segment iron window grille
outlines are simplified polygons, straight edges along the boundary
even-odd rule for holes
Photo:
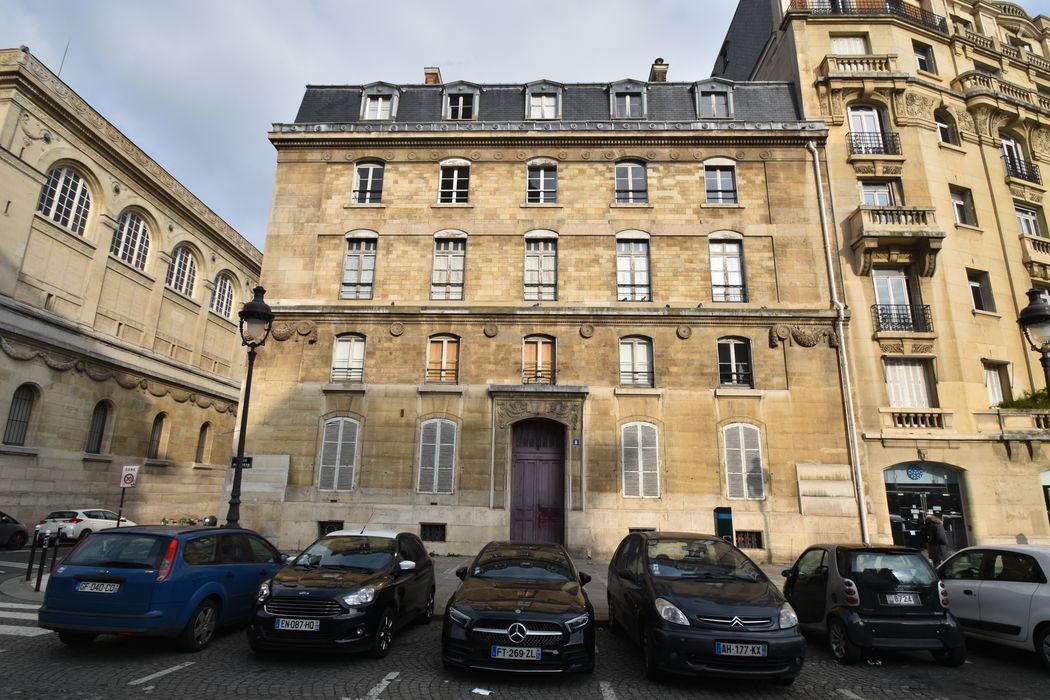
[[[740,531],[735,532],[736,546],[741,549],[763,549],[763,531]]]
[[[3,444],[15,446],[24,446],[26,439],[36,393],[30,385],[22,385],[14,392],[5,429]]]
[[[846,135],[849,155],[901,155],[901,149],[899,133],[894,132],[850,132]]]
[[[447,523],[420,523],[420,538],[422,541],[437,542],[445,542],[447,538]]]
[[[873,320],[876,331],[933,332],[932,316],[929,305],[888,305],[878,304],[872,306],[872,312]]]
[[[1003,155],[1002,157],[1007,176],[1012,177],[1039,184],[1041,184],[1041,178],[1039,166],[1036,164],[1013,156]]]

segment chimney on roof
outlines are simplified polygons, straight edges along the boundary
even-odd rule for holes
[[[651,68],[648,80],[650,82],[666,82],[667,72],[669,65],[664,62],[664,59],[660,58],[656,58]]]
[[[443,84],[440,68],[436,67],[424,67],[424,84],[429,85],[438,85]]]

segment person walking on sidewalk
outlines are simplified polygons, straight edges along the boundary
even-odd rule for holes
[[[943,521],[934,514],[931,510],[928,514],[922,527],[921,534],[923,540],[927,546],[927,553],[935,568],[944,560],[945,548],[948,542],[946,532],[943,526]]]

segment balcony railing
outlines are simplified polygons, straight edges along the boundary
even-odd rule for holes
[[[945,18],[900,0],[791,0],[791,10],[809,11],[814,14],[835,15],[890,15],[899,17],[909,22],[944,34],[948,32]]]
[[[525,365],[522,370],[522,384],[555,384],[555,377],[553,368],[547,366]]]
[[[884,73],[897,72],[897,58],[896,54],[878,55],[869,54],[861,55],[852,55],[830,54],[825,56],[824,60],[819,70],[820,75],[826,76],[830,73]]]
[[[633,386],[652,387],[654,382],[653,370],[649,369],[638,369],[633,365],[625,365],[620,367],[620,384],[624,386]]]
[[[874,326],[876,331],[919,332],[933,332],[932,316],[929,305],[888,305],[876,304],[871,307]]]
[[[977,433],[1007,435],[1031,432],[1040,432],[1050,430],[1050,413],[1044,409],[1008,409],[993,408],[983,411],[974,411]]]
[[[748,297],[747,288],[743,285],[714,285],[712,292],[712,301],[717,302],[748,302]]]
[[[900,138],[898,132],[851,132],[847,134],[848,155],[901,155]]]
[[[331,382],[354,382],[359,383],[363,381],[363,367],[350,367],[348,368],[333,368],[331,372]]]
[[[1041,179],[1038,165],[1021,159],[1008,156],[1004,154],[1002,157],[1007,176],[1021,179],[1041,185]]]
[[[889,408],[879,410],[883,415],[883,427],[892,429],[905,430],[943,430],[951,427],[951,413],[943,410],[934,408],[924,409]]]

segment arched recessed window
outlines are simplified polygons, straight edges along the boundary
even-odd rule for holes
[[[717,350],[719,373],[719,384],[725,386],[732,386],[753,387],[753,372],[750,345],[750,341],[744,338],[727,337],[718,339]]]
[[[38,212],[64,228],[83,237],[91,205],[91,194],[83,177],[71,167],[59,167],[51,170],[48,175],[48,179],[42,191],[38,206]]]
[[[199,429],[197,445],[194,459],[195,463],[202,464],[206,463],[210,452],[210,448],[211,426],[209,422],[204,422]]]
[[[556,359],[554,339],[548,336],[534,335],[525,338],[523,343],[522,366],[522,384],[556,384]]]
[[[335,340],[331,376],[331,382],[362,382],[365,357],[365,337],[357,334],[339,335]]]
[[[436,493],[449,494],[453,492],[455,468],[457,426],[453,421],[441,419],[423,421],[421,428],[417,490],[421,493]]]
[[[617,267],[617,300],[622,301],[651,301],[649,245],[649,234],[642,231],[625,231],[616,235]]]
[[[324,424],[321,453],[319,463],[318,490],[350,491],[354,488],[360,424],[352,418],[340,417],[327,420]]]
[[[196,275],[196,260],[187,246],[178,246],[173,250],[166,277],[166,283],[169,287],[186,296],[192,296]]]
[[[615,203],[648,203],[647,179],[646,166],[641,161],[625,161],[615,164]]]
[[[212,311],[226,318],[229,318],[232,310],[233,300],[233,291],[234,285],[232,280],[227,273],[219,273],[215,280],[210,305]]]
[[[112,240],[110,253],[140,270],[144,270],[150,243],[150,236],[148,227],[140,215],[133,211],[127,210],[121,214]]]
[[[161,459],[161,454],[162,444],[166,427],[166,415],[160,412],[153,420],[149,441],[147,448],[146,455],[146,459]]]
[[[626,386],[654,386],[654,371],[652,347],[652,342],[649,338],[638,336],[630,336],[619,339],[620,384]]]
[[[884,115],[879,108],[868,105],[854,105],[848,108],[848,116],[850,131],[848,135],[849,154],[853,155],[883,154],[900,155],[900,146],[898,134],[886,130]]]
[[[426,381],[432,383],[458,383],[458,376],[460,345],[458,337],[447,335],[431,336],[428,341],[426,376]]]
[[[764,499],[764,471],[761,451],[760,432],[758,428],[750,424],[739,423],[727,425],[723,429],[724,444],[727,475],[727,494],[729,498],[738,499],[759,500]]]
[[[656,425],[643,422],[635,422],[622,426],[623,496],[628,497],[659,498],[660,493],[658,439],[658,430]]]
[[[468,203],[470,171],[470,161],[460,158],[450,158],[441,162],[439,172],[439,203]]]
[[[23,384],[16,389],[12,397],[4,434],[3,444],[15,446],[25,446],[28,430],[33,409],[37,396],[37,390],[31,384]]]
[[[104,435],[109,413],[109,404],[105,401],[100,401],[95,406],[93,410],[89,426],[85,448],[85,452],[92,454],[99,454],[102,450]]]
[[[712,288],[712,300],[716,302],[748,302],[748,297],[743,260],[742,237],[730,232],[724,232],[709,238],[709,258]]]
[[[940,109],[935,112],[935,118],[938,134],[938,138],[940,142],[952,145],[959,145],[959,140],[956,122],[947,109]]]

